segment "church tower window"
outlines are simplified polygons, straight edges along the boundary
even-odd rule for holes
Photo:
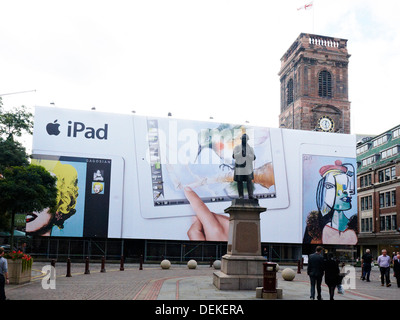
[[[287,84],[287,105],[291,105],[289,104],[293,103],[294,99],[293,88],[293,79],[290,79]]]
[[[324,70],[320,72],[319,77],[319,87],[318,85],[319,90],[318,93],[320,97],[326,97],[331,98],[332,96],[332,78],[331,73],[325,70]]]

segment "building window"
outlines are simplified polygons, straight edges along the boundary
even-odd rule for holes
[[[320,72],[319,77],[319,92],[318,92],[320,97],[327,97],[331,98],[332,96],[332,78],[331,73],[325,70],[324,70]]]
[[[390,192],[386,192],[385,195],[385,206],[387,207],[391,206],[391,200],[390,202],[391,196]]]
[[[392,221],[391,216],[386,216],[385,219],[386,217],[385,221],[386,219],[386,229],[384,230],[391,230],[392,228]]]
[[[394,190],[390,191],[388,191],[380,193],[379,196],[379,207],[382,208],[396,206],[396,191]]]
[[[377,160],[377,155],[373,155],[373,156],[368,157],[362,160],[362,166],[367,166],[372,164],[376,162]]]
[[[400,128],[399,128],[395,130],[394,130],[392,135],[392,139],[395,139],[400,137]]]
[[[378,172],[378,181],[380,182],[384,182],[384,171],[382,170]]]
[[[397,224],[397,218],[396,214],[392,214],[390,215],[385,215],[380,217],[380,231],[389,231],[396,230]]]
[[[390,168],[386,168],[388,169],[385,169],[385,181],[387,181],[391,180],[391,172]]]
[[[396,206],[396,192],[397,191],[393,190],[391,192],[391,206]]]
[[[360,198],[361,206],[361,211],[368,210],[372,210],[372,197],[371,195],[369,196],[362,197]]]
[[[376,139],[372,142],[374,148],[375,147],[379,146],[387,142],[389,137],[389,135],[387,134],[384,135]]]
[[[372,175],[370,174],[362,176],[360,178],[360,186],[361,188],[364,187],[370,186],[372,183]]]
[[[396,169],[394,165],[393,167],[387,168],[383,170],[378,171],[378,181],[381,183],[387,181],[393,180],[396,176]]]
[[[361,221],[361,232],[371,232],[373,231],[372,218],[372,217],[368,218],[362,218]]]
[[[397,145],[381,152],[381,156],[383,160],[384,159],[394,156],[398,154],[398,149],[399,149]]]
[[[358,148],[357,149],[357,155],[361,154],[369,150],[370,144],[368,143]]]
[[[289,104],[293,103],[294,99],[293,84],[293,79],[290,79],[287,84],[287,105],[291,105]]]

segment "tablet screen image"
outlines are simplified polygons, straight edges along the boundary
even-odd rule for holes
[[[36,154],[32,156],[32,164],[43,166],[46,169],[57,178],[57,187],[58,191],[56,208],[54,213],[50,213],[49,209],[39,212],[28,214],[26,229],[27,233],[35,234],[45,236],[92,237],[107,237],[110,201],[111,159],[94,158],[74,156],[66,156],[44,155]]]
[[[206,203],[212,202],[227,201],[238,197],[236,184],[233,180],[234,170],[233,148],[241,143],[241,137],[245,132],[250,138],[249,143],[254,149],[256,156],[254,164],[254,183],[255,187],[254,196],[259,199],[275,198],[276,194],[274,180],[273,161],[271,149],[270,133],[268,128],[256,128],[237,125],[197,122],[184,120],[173,122],[162,119],[148,118],[147,123],[148,163],[150,170],[150,177],[152,189],[153,206],[162,206],[189,204],[184,195],[183,188],[190,187]]]

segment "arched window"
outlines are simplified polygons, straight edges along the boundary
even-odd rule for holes
[[[287,105],[291,104],[294,100],[293,87],[293,79],[290,79],[287,84]]]
[[[319,89],[318,93],[320,97],[332,97],[332,78],[331,73],[325,70],[324,70],[320,72],[319,77]]]

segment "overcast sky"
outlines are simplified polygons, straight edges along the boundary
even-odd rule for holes
[[[400,0],[313,0],[313,9],[305,11],[296,9],[312,0],[285,0],[281,1],[257,0],[141,0],[95,0],[46,1],[42,0],[0,1],[0,94],[32,90],[36,92],[2,96],[5,109],[23,104],[33,110],[34,105],[49,106],[53,101],[56,107],[90,110],[93,106],[99,111],[129,113],[134,109],[137,114],[166,116],[169,111],[177,118],[207,120],[211,115],[216,121],[241,122],[248,120],[251,124],[279,128],[280,97],[279,80],[280,59],[301,32],[311,33],[348,39],[348,50],[351,55],[349,67],[349,96],[351,103],[351,134],[378,134],[400,124],[399,82],[400,66]]]

